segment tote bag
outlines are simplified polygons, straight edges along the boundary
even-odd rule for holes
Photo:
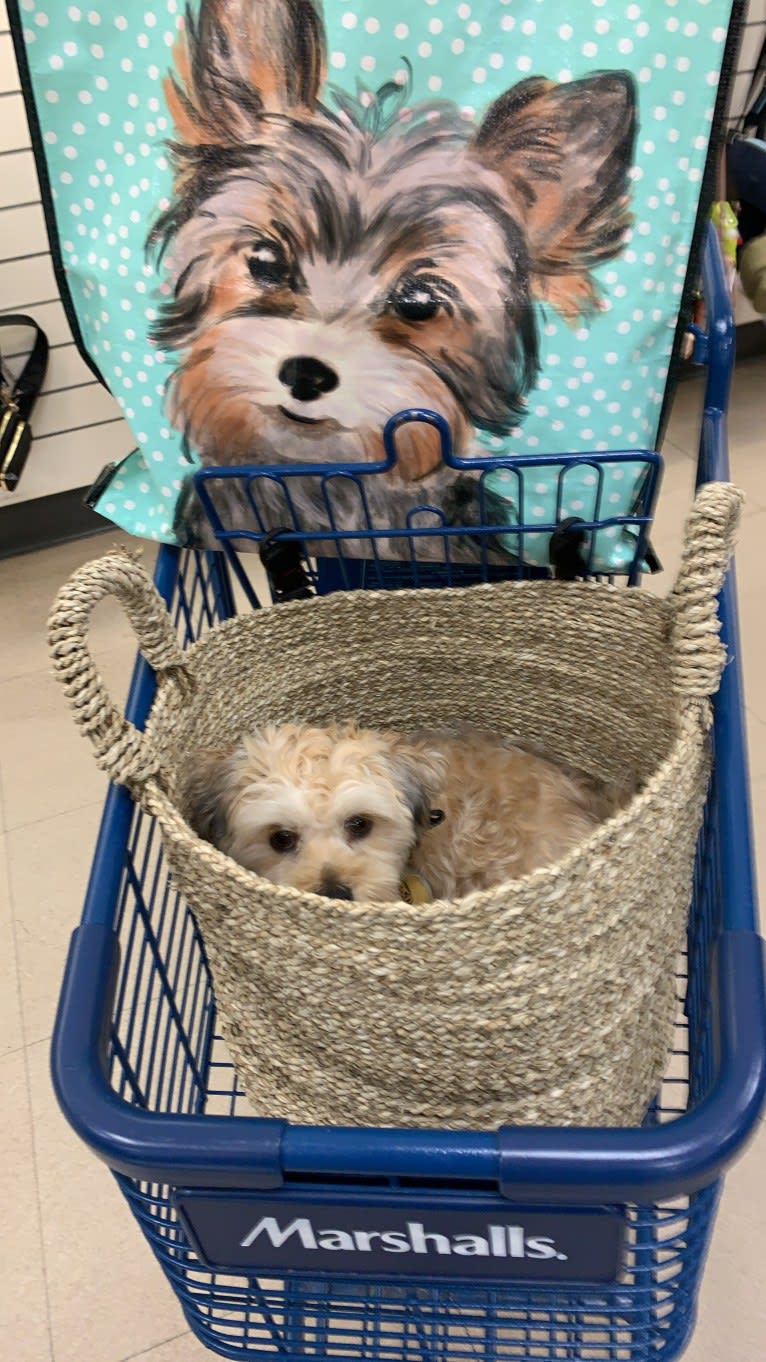
[[[10,9],[48,208],[53,250],[76,337],[135,432],[137,450],[102,479],[95,509],[137,535],[173,542],[201,531],[180,512],[189,475],[200,464],[380,464],[385,423],[401,409],[424,408],[443,418],[458,456],[498,458],[485,480],[487,506],[499,526],[593,515],[597,480],[603,513],[628,513],[640,497],[643,468],[637,461],[570,476],[562,506],[554,468],[529,481],[523,509],[502,457],[655,447],[700,213],[717,96],[732,57],[731,0],[584,0],[566,15],[556,0],[197,0],[147,0],[139,5],[11,0]],[[403,524],[412,505],[435,505],[454,521],[471,474],[445,465],[437,433],[423,424],[400,434],[395,467],[366,482],[377,523]],[[617,566],[634,555],[615,530],[598,563]],[[322,527],[321,497],[305,490],[304,521]]]

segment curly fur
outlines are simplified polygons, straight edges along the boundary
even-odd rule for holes
[[[393,901],[400,897],[401,878],[410,870],[423,877],[435,898],[454,898],[516,878],[561,859],[625,802],[632,787],[609,786],[517,740],[469,730],[407,734],[366,730],[350,722],[326,729],[291,725],[267,727],[244,737],[231,753],[205,753],[190,775],[185,798],[194,830],[247,868],[272,881],[326,896],[366,901]],[[270,838],[285,830],[295,837],[295,846],[283,853],[273,848]],[[361,840],[349,835],[349,822],[361,818],[371,825]],[[437,808],[444,820],[432,827],[430,814]]]

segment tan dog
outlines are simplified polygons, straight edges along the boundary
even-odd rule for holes
[[[243,738],[233,752],[209,754],[195,770],[187,788],[187,803],[194,830],[245,867],[274,882],[332,898],[362,901],[392,901],[409,897],[404,877],[413,873],[426,885],[425,898],[455,898],[515,878],[561,859],[624,803],[629,790],[613,788],[573,768],[556,762],[531,745],[471,730],[404,735],[363,729],[348,723],[333,727],[269,726]]]

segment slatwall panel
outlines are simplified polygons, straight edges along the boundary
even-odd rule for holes
[[[37,176],[10,33],[5,0],[0,0],[0,313],[21,311],[33,316],[48,334],[51,350],[45,388],[35,408],[32,423],[34,442],[18,492],[0,492],[0,507],[90,484],[105,463],[124,457],[136,444],[113,399],[99,383],[77,353],[60,299],[51,262]],[[0,345],[8,369],[13,373],[21,369],[31,341],[29,330],[0,329]]]

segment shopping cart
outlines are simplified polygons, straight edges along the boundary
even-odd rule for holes
[[[111,1167],[195,1334],[213,1351],[227,1358],[328,1356],[398,1362],[408,1359],[601,1359],[605,1362],[667,1362],[681,1353],[689,1337],[723,1173],[752,1133],[766,1094],[766,1022],[762,946],[757,927],[733,570],[720,600],[723,634],[731,655],[715,705],[715,770],[699,842],[686,952],[678,974],[679,1020],[665,1083],[640,1130],[506,1128],[492,1133],[302,1127],[250,1114],[216,1028],[216,1004],[204,946],[193,917],[169,880],[157,829],[122,787],[109,790],[81,924],[73,935],[53,1042],[53,1074],[59,1101],[80,1137]],[[224,553],[161,549],[155,579],[187,643],[235,610],[235,590],[250,608],[260,604],[245,562],[221,527]],[[697,361],[709,365],[697,480],[727,477],[726,410],[733,355],[733,327],[715,237],[708,236],[702,278],[709,311],[707,331],[696,333]],[[445,526],[444,563],[385,562],[374,552],[375,530],[366,525],[370,551],[363,560],[344,553],[330,531],[333,552],[300,560],[302,588],[319,592],[368,585],[456,584],[498,572],[482,554],[469,566],[451,562]],[[634,533],[635,555],[628,580],[638,580],[645,558],[659,458],[630,452],[646,460],[645,502],[620,524]],[[154,682],[146,663],[138,660],[128,700],[128,714],[140,727],[152,701]],[[331,1226],[341,1253],[337,1270],[317,1265],[316,1242]],[[455,1236],[484,1238],[492,1251],[465,1257]],[[414,1251],[379,1253],[383,1233],[400,1244],[405,1233]],[[611,524],[600,508],[594,522],[569,528],[585,535]],[[288,523],[279,543],[301,546],[300,526]],[[208,473],[200,475],[201,496],[214,508]],[[597,470],[607,456],[577,456]],[[505,574],[529,573],[520,558]],[[510,460],[508,469],[523,478],[525,466]]]

